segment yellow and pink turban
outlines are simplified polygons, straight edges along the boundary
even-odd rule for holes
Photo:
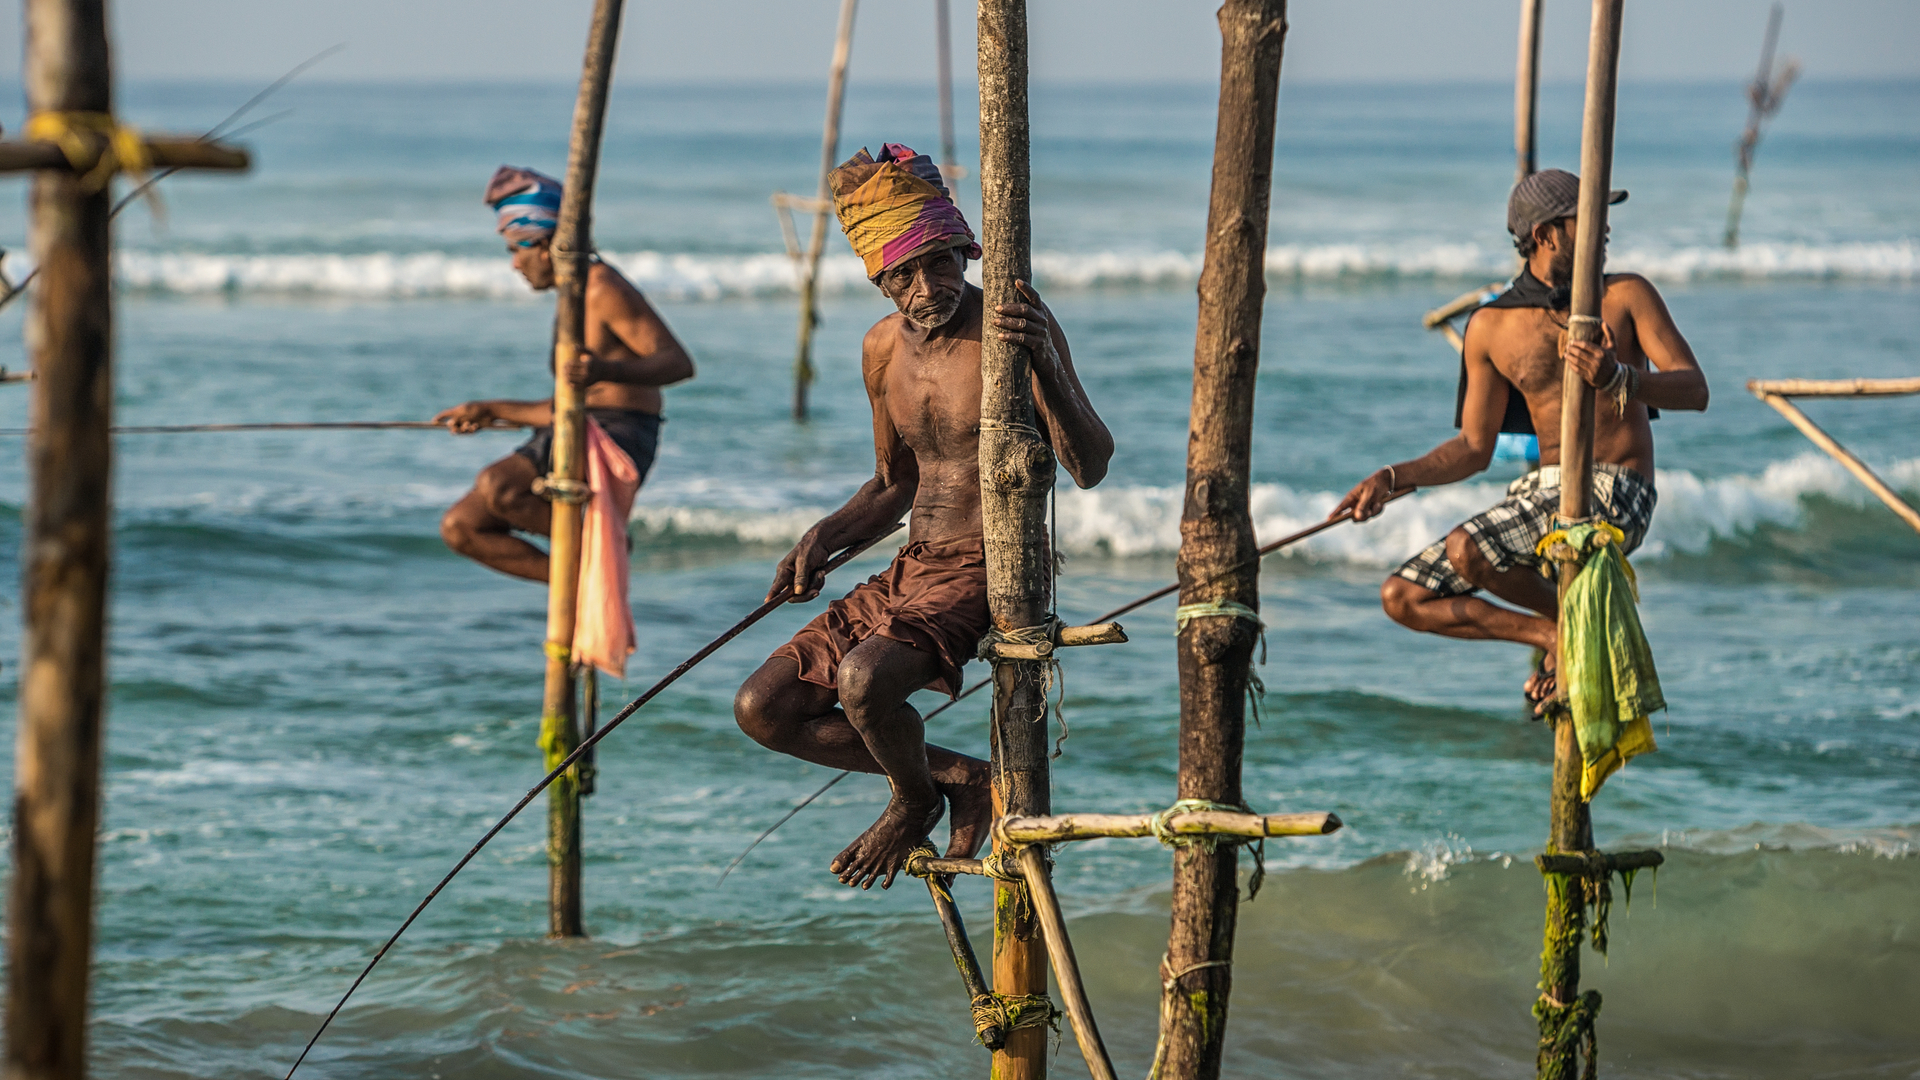
[[[887,143],[877,161],[864,148],[828,176],[837,214],[854,251],[862,257],[868,278],[874,278],[895,265],[931,251],[962,247],[969,259],[980,259],[981,250],[964,218],[951,199],[937,167],[929,157],[900,144]]]
[[[562,182],[530,169],[502,165],[491,178],[483,200],[497,212],[497,230],[514,247],[530,247],[553,236],[557,227],[557,218],[563,191]]]

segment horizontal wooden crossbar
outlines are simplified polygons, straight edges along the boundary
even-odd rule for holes
[[[1063,626],[1059,628],[1053,641],[1029,643],[995,642],[991,648],[995,657],[1001,659],[1036,660],[1050,656],[1056,648],[1122,643],[1129,640],[1122,626],[1116,621],[1082,626]]]
[[[1251,838],[1324,835],[1343,827],[1339,818],[1331,812],[1316,812],[1267,815],[1203,810],[1171,815],[1164,824],[1168,832],[1177,835],[1219,835]],[[1069,842],[1107,837],[1144,837],[1153,835],[1152,822],[1154,815],[1077,814],[1001,818],[994,826],[995,837],[1016,844]]]
[[[1654,849],[1610,854],[1597,852],[1542,854],[1535,857],[1535,864],[1544,873],[1576,874],[1596,876],[1600,874],[1656,867],[1664,863],[1664,854]]]
[[[144,140],[152,167],[236,171],[250,168],[250,156],[245,150],[189,137],[153,137]],[[0,141],[0,173],[39,170],[67,170],[73,168],[59,145],[50,142],[28,141]]]
[[[1755,395],[1763,398],[1768,394],[1789,397],[1866,397],[1920,394],[1920,377],[1908,378],[1864,378],[1825,380],[1805,379],[1749,380],[1747,387]]]

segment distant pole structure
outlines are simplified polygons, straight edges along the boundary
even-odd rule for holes
[[[836,164],[839,132],[857,0],[842,0],[830,73],[826,116],[823,131],[820,170],[815,199],[807,200],[779,192],[772,199],[784,217],[792,209],[810,210],[814,215],[811,235],[802,266],[800,318],[794,375],[792,415],[796,422],[806,422],[809,414],[808,393],[816,372],[811,361],[812,335],[819,321],[817,309],[817,279],[832,209],[829,175]],[[800,256],[797,247],[789,246],[790,255]]]
[[[1536,133],[1537,129],[1536,111],[1539,77],[1540,34],[1543,0],[1521,0],[1515,90],[1515,116],[1516,184],[1537,171]]]
[[[940,171],[947,180],[949,188],[957,193],[956,181],[966,176],[966,170],[958,162],[955,133],[949,0],[936,0],[937,58],[941,148]]]
[[[1758,69],[1747,90],[1750,107],[1747,125],[1736,147],[1736,173],[1723,242],[1728,249],[1738,248],[1739,226],[1753,158],[1761,138],[1763,126],[1783,105],[1786,94],[1800,73],[1799,61],[1789,58],[1775,68],[1775,54],[1783,13],[1783,5],[1775,2],[1771,9]]]
[[[172,166],[244,170],[247,155],[218,143],[146,137],[115,120],[105,0],[26,0],[24,78],[29,114],[21,141],[0,143],[0,172],[32,171],[30,245],[41,271],[24,334],[33,367],[21,595],[24,628],[18,693],[11,878],[8,897],[4,1075],[10,1080],[81,1080],[86,1074],[86,1033],[100,808],[111,516],[112,351],[110,185],[113,176]]]
[[[587,497],[585,392],[567,379],[564,368],[585,349],[585,301],[592,256],[591,210],[610,81],[615,58],[623,0],[596,0],[572,124],[564,193],[552,246],[556,288],[552,469],[539,488],[551,502],[549,585],[545,675],[540,742],[549,770],[566,758],[581,741],[575,664],[572,655],[577,609],[583,511]],[[583,937],[581,872],[580,771],[577,765],[549,788],[550,937]]]
[[[1226,0],[1218,14],[1223,48],[1205,257],[1200,283],[1188,460],[1178,568],[1181,583],[1177,650],[1180,690],[1178,800],[1244,808],[1241,770],[1252,656],[1259,638],[1259,560],[1249,506],[1254,397],[1260,351],[1279,76],[1287,27],[1287,0]],[[1224,1047],[1238,902],[1238,846],[1209,844],[1175,847],[1170,940],[1160,974],[1163,990],[1156,1075],[1167,1080],[1218,1080]]]

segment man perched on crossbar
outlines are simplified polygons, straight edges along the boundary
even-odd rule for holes
[[[1602,302],[1603,343],[1570,341],[1566,333],[1572,276],[1579,178],[1559,169],[1531,174],[1511,190],[1507,226],[1526,265],[1505,292],[1474,314],[1466,328],[1460,433],[1421,457],[1382,468],[1351,489],[1331,516],[1351,510],[1357,522],[1377,515],[1387,495],[1398,488],[1437,486],[1462,480],[1488,468],[1511,394],[1521,395],[1539,441],[1540,468],[1511,483],[1505,499],[1456,528],[1399,568],[1382,587],[1383,606],[1391,617],[1411,629],[1465,639],[1512,641],[1543,649],[1546,659],[1526,684],[1527,697],[1542,704],[1554,696],[1558,602],[1555,584],[1541,575],[1536,547],[1551,529],[1560,501],[1559,439],[1563,373],[1569,372],[1596,388],[1593,492],[1595,509],[1624,534],[1623,553],[1633,552],[1647,534],[1656,499],[1650,408],[1703,411],[1710,397],[1705,376],[1653,284],[1636,274],[1607,274]],[[1472,595],[1482,589],[1524,610],[1498,606]],[[1628,193],[1616,190],[1608,201],[1623,202]]]
[[[887,775],[893,795],[877,821],[833,860],[831,870],[848,886],[886,888],[947,810],[950,830],[948,857],[973,857],[984,839],[992,810],[987,762],[925,742],[922,720],[907,698],[922,687],[957,695],[963,667],[990,626],[978,462],[983,332],[1030,348],[1039,427],[1068,472],[1083,489],[1102,480],[1115,445],[1075,374],[1066,339],[1034,288],[1017,283],[1025,302],[1001,305],[987,330],[983,293],[963,279],[967,261],[982,253],[929,157],[889,143],[876,161],[863,149],[830,176],[837,214],[872,281],[898,308],[865,334],[862,365],[874,426],[876,474],[841,508],[814,525],[779,565],[769,595],[810,602],[823,588],[822,566],[835,551],[883,534],[911,510],[909,541],[887,569],[838,599],[771,656],[740,688],[734,707],[739,726],[761,745],[823,766]]]

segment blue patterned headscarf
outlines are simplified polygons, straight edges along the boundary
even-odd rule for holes
[[[529,247],[551,238],[557,227],[557,220],[563,189],[561,182],[531,169],[503,165],[495,173],[488,185],[484,199],[497,212],[497,230],[512,246]]]

